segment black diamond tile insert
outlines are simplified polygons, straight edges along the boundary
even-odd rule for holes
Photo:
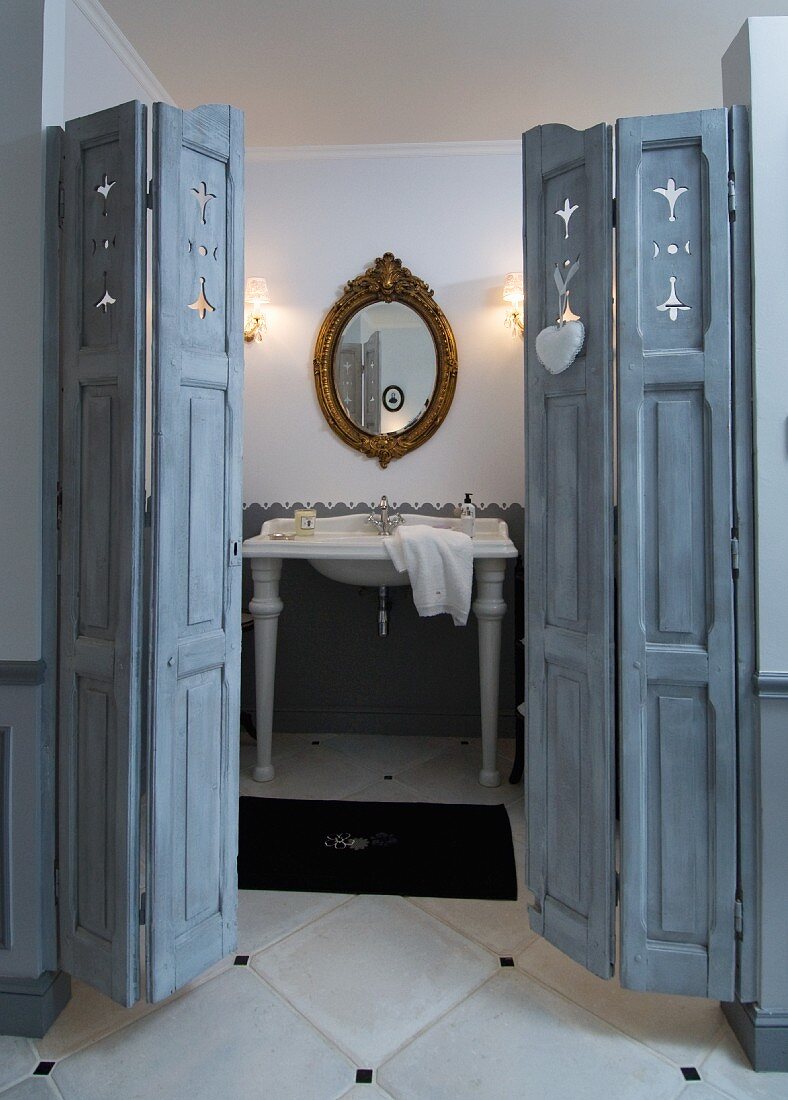
[[[320,745],[320,741],[318,740],[313,740],[311,743],[313,746]]]
[[[701,1076],[697,1068],[690,1066],[692,1067],[680,1067],[685,1080],[690,1081],[701,1081]]]
[[[465,746],[469,745],[469,741],[467,740],[461,740],[459,744]]]
[[[364,1068],[365,1069],[357,1069],[356,1074],[356,1084],[365,1084],[372,1083],[373,1079],[373,1070]]]
[[[384,775],[384,780],[393,780],[393,775]]]
[[[514,967],[514,962],[513,957],[509,956],[501,956],[499,960],[501,967]]]
[[[33,1071],[33,1075],[40,1076],[46,1076],[50,1075],[56,1063],[53,1061],[40,1061]]]
[[[236,955],[234,961],[234,966],[247,966],[249,959],[249,955]]]

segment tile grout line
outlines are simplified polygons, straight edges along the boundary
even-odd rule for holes
[[[662,1051],[658,1050],[642,1040],[625,1032],[622,1028],[606,1019],[583,1004],[549,984],[546,980],[538,977],[523,968],[519,962],[515,961],[515,968],[521,975],[534,982],[544,989],[591,1016],[611,1030],[619,1034],[627,1040],[646,1050],[651,1054],[658,1057],[672,1067],[681,1069],[680,1063],[676,1062]],[[531,949],[538,941],[540,937],[526,948],[524,953]],[[701,1066],[707,1055],[699,1062]]]
[[[225,964],[217,973],[197,978],[184,987],[175,991],[164,1000],[156,1004],[151,1004],[149,1009],[136,1015],[134,1019],[119,1023],[117,1027],[112,1027],[102,1033],[88,1039],[59,1057],[46,1059],[39,1054],[39,1060],[50,1060],[58,1064],[82,1052],[92,1046],[122,1032],[139,1022],[148,1018],[191,993],[219,978],[233,968],[232,962],[225,962],[234,957],[235,952],[220,960]],[[151,1003],[146,1001],[146,1005]]]
[[[306,923],[281,934],[278,938],[263,946],[248,952],[250,961],[273,947],[283,943],[289,938],[306,929],[323,918],[333,913],[362,895],[352,894],[346,896],[336,904],[310,918]],[[276,891],[258,891],[268,893]]]
[[[425,1025],[397,1047],[380,1065],[376,1071],[376,1075],[397,1056],[418,1039],[434,1027],[440,1024],[446,1017],[466,1003],[470,998],[474,996],[486,985],[494,980],[500,968],[489,975],[454,1004],[449,1007],[431,1022]]]
[[[273,984],[270,980],[250,966],[248,968],[267,989],[291,1008],[293,1012],[313,1030],[317,1032],[326,1042],[351,1064],[354,1069],[366,1067],[359,1066],[356,1057],[352,1054],[335,1039],[326,1034],[320,1026],[291,1000],[285,993]],[[368,1067],[373,1068],[375,1076],[377,1072],[377,1067]]]
[[[406,1040],[401,1043],[391,1054],[387,1055],[381,1065],[385,1065],[388,1061],[417,1037],[463,1003],[496,975],[497,969],[493,973],[484,978],[454,1003],[449,1006],[428,1024],[426,1024]],[[335,1039],[328,1036],[316,1022],[311,1019],[303,1010],[298,1008],[283,991],[278,988],[271,980],[265,977],[255,970],[257,975],[265,984],[290,1005],[301,1016],[333,1045],[343,1052],[345,1048]],[[355,1065],[355,1056],[348,1054],[348,1056]],[[380,1067],[373,1067],[376,1075]]]

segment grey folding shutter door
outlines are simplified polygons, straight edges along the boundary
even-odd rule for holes
[[[617,346],[619,361],[619,470],[621,781],[622,983],[629,987],[729,999],[733,996],[736,795],[735,788],[734,655],[731,550],[731,336],[727,119],[725,110],[619,121],[617,130],[618,184]]]
[[[140,592],[144,506],[145,232],[146,110],[140,103],[131,103],[67,123],[65,132],[62,339],[62,486],[59,763],[60,825],[60,922],[62,967],[128,1007],[138,996],[139,782],[141,667]]]
[[[612,976],[615,897],[614,842],[612,387],[611,346],[612,243],[611,134],[603,124],[582,133],[560,125],[546,125],[524,134],[526,326],[526,457],[527,509],[526,578],[528,884],[536,899],[529,913],[532,928],[602,978]],[[541,330],[556,323],[560,314],[579,316],[585,328],[585,343],[576,361],[560,374],[550,374],[536,357],[535,338]],[[560,308],[556,274],[565,282],[574,262],[580,262]]]
[[[150,824],[148,997],[158,1002],[235,947],[240,643],[242,385],[243,381],[243,126],[241,113],[226,106],[206,106],[185,112],[158,103],[154,107],[154,333],[152,531],[152,597],[150,645]]]

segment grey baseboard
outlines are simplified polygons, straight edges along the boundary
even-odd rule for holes
[[[0,1035],[19,1036],[38,1039],[45,1034],[70,999],[71,987],[69,975],[62,971],[46,971],[36,979],[20,979],[0,978]]]
[[[273,731],[284,733],[323,734],[346,733],[428,736],[446,736],[468,738],[480,738],[480,718],[478,714],[426,714],[419,712],[390,712],[379,710],[334,710],[326,709],[275,709]],[[499,714],[498,731],[499,738],[515,737],[515,718],[512,713]]]
[[[762,1011],[754,1004],[743,1004],[736,1001],[722,1004],[723,1011],[738,1040],[755,1070],[761,1072],[773,1071],[788,1072],[788,1012],[780,1013],[771,1013]]]

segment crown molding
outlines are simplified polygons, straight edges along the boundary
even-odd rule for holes
[[[422,157],[513,155],[519,156],[521,152],[521,139],[485,141],[465,141],[416,143],[337,145],[310,145],[275,147],[271,146],[251,146],[246,149],[246,163],[284,162],[290,161]]]
[[[162,101],[172,105],[176,105],[174,100],[153,73],[120,29],[97,0],[71,0],[75,7],[81,12],[138,82],[152,101]]]

